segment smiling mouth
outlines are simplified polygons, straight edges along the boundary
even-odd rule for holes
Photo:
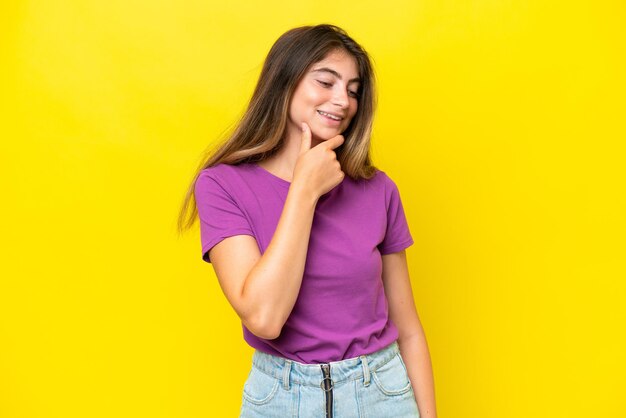
[[[333,114],[331,114],[320,110],[316,111],[321,115],[336,121],[342,121],[343,119],[344,118]]]

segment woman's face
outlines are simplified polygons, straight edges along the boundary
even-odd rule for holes
[[[289,113],[289,130],[291,135],[301,138],[301,123],[306,122],[311,130],[313,139],[318,141],[329,139],[345,131],[356,113],[358,106],[358,99],[357,95],[359,86],[358,73],[358,67],[355,59],[348,53],[342,50],[336,50],[331,52],[322,60],[313,64],[296,87],[291,101]]]

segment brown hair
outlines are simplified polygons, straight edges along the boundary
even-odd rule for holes
[[[185,196],[178,218],[178,229],[179,233],[191,227],[197,218],[197,208],[195,204],[194,187],[200,171],[221,163],[236,165],[242,163],[258,162],[270,157],[280,150],[284,143],[290,103],[296,87],[311,65],[322,60],[332,51],[343,50],[355,58],[361,81],[359,85],[357,111],[350,124],[343,134],[345,142],[334,150],[343,172],[352,179],[372,178],[376,170],[370,159],[370,141],[376,100],[373,68],[368,53],[342,29],[329,23],[313,26],[305,26],[291,29],[278,38],[267,55],[257,84],[247,109],[228,138],[217,146],[213,153],[210,149],[202,159]],[[194,196],[194,206],[189,204]]]

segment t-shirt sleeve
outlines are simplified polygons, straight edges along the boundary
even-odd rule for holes
[[[254,236],[250,223],[244,213],[233,198],[213,175],[202,171],[195,183],[194,192],[199,219],[201,240],[202,258],[206,263],[211,263],[208,252],[214,246],[227,237],[238,235],[249,235]]]
[[[378,246],[379,252],[383,255],[401,251],[411,246],[414,242],[407,223],[399,191],[396,185],[391,179],[387,177],[385,196],[386,194],[387,220],[386,233],[384,239]]]

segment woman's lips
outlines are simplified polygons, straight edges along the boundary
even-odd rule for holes
[[[321,116],[326,123],[332,126],[338,126],[341,124],[342,120],[336,120],[324,115],[318,111],[317,113]]]

